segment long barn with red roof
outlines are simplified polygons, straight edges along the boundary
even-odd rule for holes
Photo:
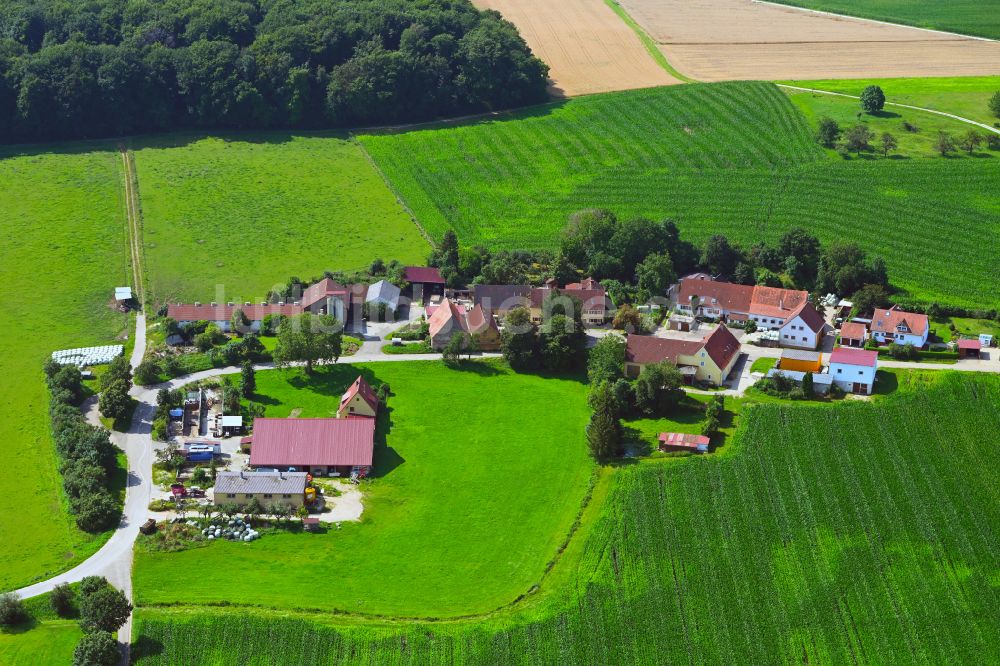
[[[271,468],[309,472],[316,476],[347,476],[353,473],[363,476],[368,474],[373,464],[375,419],[367,418],[256,418],[254,422],[251,441],[250,466],[256,468]]]

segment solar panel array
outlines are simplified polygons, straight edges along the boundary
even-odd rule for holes
[[[52,352],[52,360],[61,365],[76,365],[82,367],[106,364],[123,354],[124,345],[109,345],[103,346],[71,349]]]

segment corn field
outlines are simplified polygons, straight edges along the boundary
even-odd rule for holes
[[[358,138],[430,234],[436,238],[452,227],[463,242],[498,248],[555,248],[568,215],[583,208],[606,207],[622,217],[641,216],[676,219],[686,238],[698,242],[719,231],[747,245],[760,240],[774,241],[791,226],[804,226],[826,242],[855,242],[886,259],[892,281],[918,297],[977,307],[1000,305],[995,286],[1000,280],[1000,172],[994,159],[951,161],[937,158],[875,161],[826,157],[816,144],[803,116],[779,89],[770,84],[746,82],[692,85],[590,96],[521,112],[510,118],[401,133],[363,136]],[[952,270],[958,261],[966,270]]]
[[[923,390],[873,403],[843,403],[833,407],[768,404],[748,409],[730,456],[690,458],[679,464],[644,464],[618,469],[610,496],[574,568],[576,579],[541,609],[503,619],[450,623],[346,624],[338,628],[325,622],[220,609],[210,611],[140,610],[139,664],[546,664],[761,663],[885,664],[998,663],[1000,650],[1000,491],[995,481],[1000,455],[1000,378],[951,373]]]

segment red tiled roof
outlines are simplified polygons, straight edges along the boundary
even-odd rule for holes
[[[599,310],[606,313],[607,307],[607,293],[603,288],[595,289],[571,289],[567,288],[556,292],[578,299],[582,302],[583,310]],[[538,309],[542,308],[546,298],[555,291],[547,287],[535,288],[531,290],[531,307]]]
[[[963,350],[973,350],[980,351],[982,346],[981,347],[981,342],[977,339],[959,339],[957,342],[958,349]]]
[[[878,353],[872,350],[844,347],[837,347],[832,352],[829,359],[830,364],[841,364],[870,367],[875,367],[877,363]]]
[[[316,303],[324,300],[330,296],[338,296],[345,299],[350,289],[338,283],[330,278],[325,278],[305,289],[302,295],[301,302],[303,308],[308,308]]]
[[[871,326],[872,332],[888,333],[895,334],[897,327],[902,324],[906,326],[912,334],[922,336],[929,329],[929,321],[927,315],[906,312],[893,308],[888,310],[880,309],[875,310]]]
[[[809,328],[812,332],[817,333],[821,332],[825,325],[825,321],[823,317],[810,302],[804,301],[791,313],[786,317],[786,323],[798,316]]]
[[[720,325],[709,335],[703,341],[703,345],[705,350],[715,363],[719,369],[724,370],[735,356],[740,353],[740,343],[728,328],[724,325]]]
[[[480,305],[475,305],[472,310],[466,313],[463,328],[471,335],[479,335],[488,330],[497,328],[494,320],[492,314],[487,314]]]
[[[340,410],[351,400],[358,395],[371,407],[371,409],[377,412],[379,404],[379,401],[372,387],[366,382],[362,376],[358,376],[354,383],[349,387],[342,397],[340,404]]]
[[[248,306],[244,305],[208,304],[195,305],[191,304],[170,304],[168,308],[167,316],[179,322],[194,321],[230,321],[234,310],[241,309],[250,321],[262,321],[267,314],[279,314],[287,316],[295,316],[303,313],[303,306],[291,304],[281,305],[275,304],[261,305],[257,304]]]
[[[435,308],[428,320],[430,337],[432,338],[445,329],[462,328],[462,320],[464,313],[464,308],[447,298],[445,298],[440,305]]]
[[[659,434],[658,439],[663,445],[696,449],[700,446],[703,447],[710,445],[710,438],[706,436],[700,435],[681,433],[669,433],[665,432]]]
[[[371,466],[373,458],[375,419],[297,418],[256,418],[254,423],[250,462],[251,466]]]
[[[695,355],[703,346],[703,342],[695,340],[669,339],[643,335],[628,335],[626,341],[626,358],[628,362],[642,365],[661,362],[667,360],[676,364],[679,355]]]
[[[686,278],[681,280],[678,295],[678,305],[690,306],[693,297],[698,296],[700,307],[718,308],[745,312],[749,312],[754,292],[754,287],[750,286],[696,278]]]
[[[847,322],[842,325],[840,334],[842,339],[862,340],[867,337],[867,329],[864,324],[857,322]]]
[[[438,268],[432,267],[427,267],[409,266],[405,268],[405,280],[411,283],[421,283],[446,284]]]
[[[602,289],[600,283],[592,278],[587,277],[578,283],[571,283],[566,285],[565,289],[570,290],[593,290]]]

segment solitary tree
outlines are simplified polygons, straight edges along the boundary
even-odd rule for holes
[[[622,436],[622,428],[611,387],[608,382],[601,382],[593,390],[590,400],[593,411],[590,421],[586,428],[586,435],[591,455],[599,462],[605,462],[613,458],[621,450]]]
[[[944,157],[948,155],[955,150],[956,146],[955,142],[950,133],[943,130],[939,132],[934,144],[935,149]]]
[[[862,109],[868,113],[874,113],[883,110],[885,103],[885,96],[881,88],[876,85],[868,85],[862,92],[860,98]]]
[[[989,109],[995,117],[1000,118],[1000,91],[998,91],[990,98],[989,105]]]
[[[817,141],[826,148],[833,148],[841,134],[841,130],[837,122],[828,117],[822,117],[819,122],[819,127],[817,133]]]
[[[123,592],[109,585],[90,594],[85,594],[81,597],[80,606],[81,625],[87,632],[98,631],[115,632],[128,620],[133,608]]]
[[[110,632],[104,631],[98,631],[83,636],[75,648],[72,662],[73,666],[116,666],[122,661],[118,643]]]
[[[335,317],[328,315],[314,315],[306,312],[296,317],[285,320],[278,329],[277,343],[274,353],[274,362],[280,367],[284,367],[295,361],[304,361],[307,375],[313,371],[313,365],[318,362],[338,360],[342,350],[342,328]]]
[[[850,151],[860,154],[860,152],[870,150],[870,142],[874,139],[875,134],[866,124],[862,123],[851,128],[845,136],[845,147]]]
[[[970,155],[983,143],[983,136],[978,131],[970,129],[969,131],[962,135],[959,142],[962,148],[966,150]]]
[[[468,338],[464,332],[455,332],[452,336],[442,351],[442,359],[444,363],[452,367],[457,366],[461,354],[466,348],[468,344]]]
[[[255,372],[252,363],[248,360],[243,362],[241,369],[241,392],[243,396],[248,397],[252,396],[256,390]]]
[[[898,149],[898,142],[892,134],[888,132],[884,132],[880,138],[880,142],[884,157],[887,157],[888,153]]]
[[[0,626],[8,626],[20,623],[25,620],[27,616],[23,607],[22,601],[16,593],[9,592],[0,596]]]

